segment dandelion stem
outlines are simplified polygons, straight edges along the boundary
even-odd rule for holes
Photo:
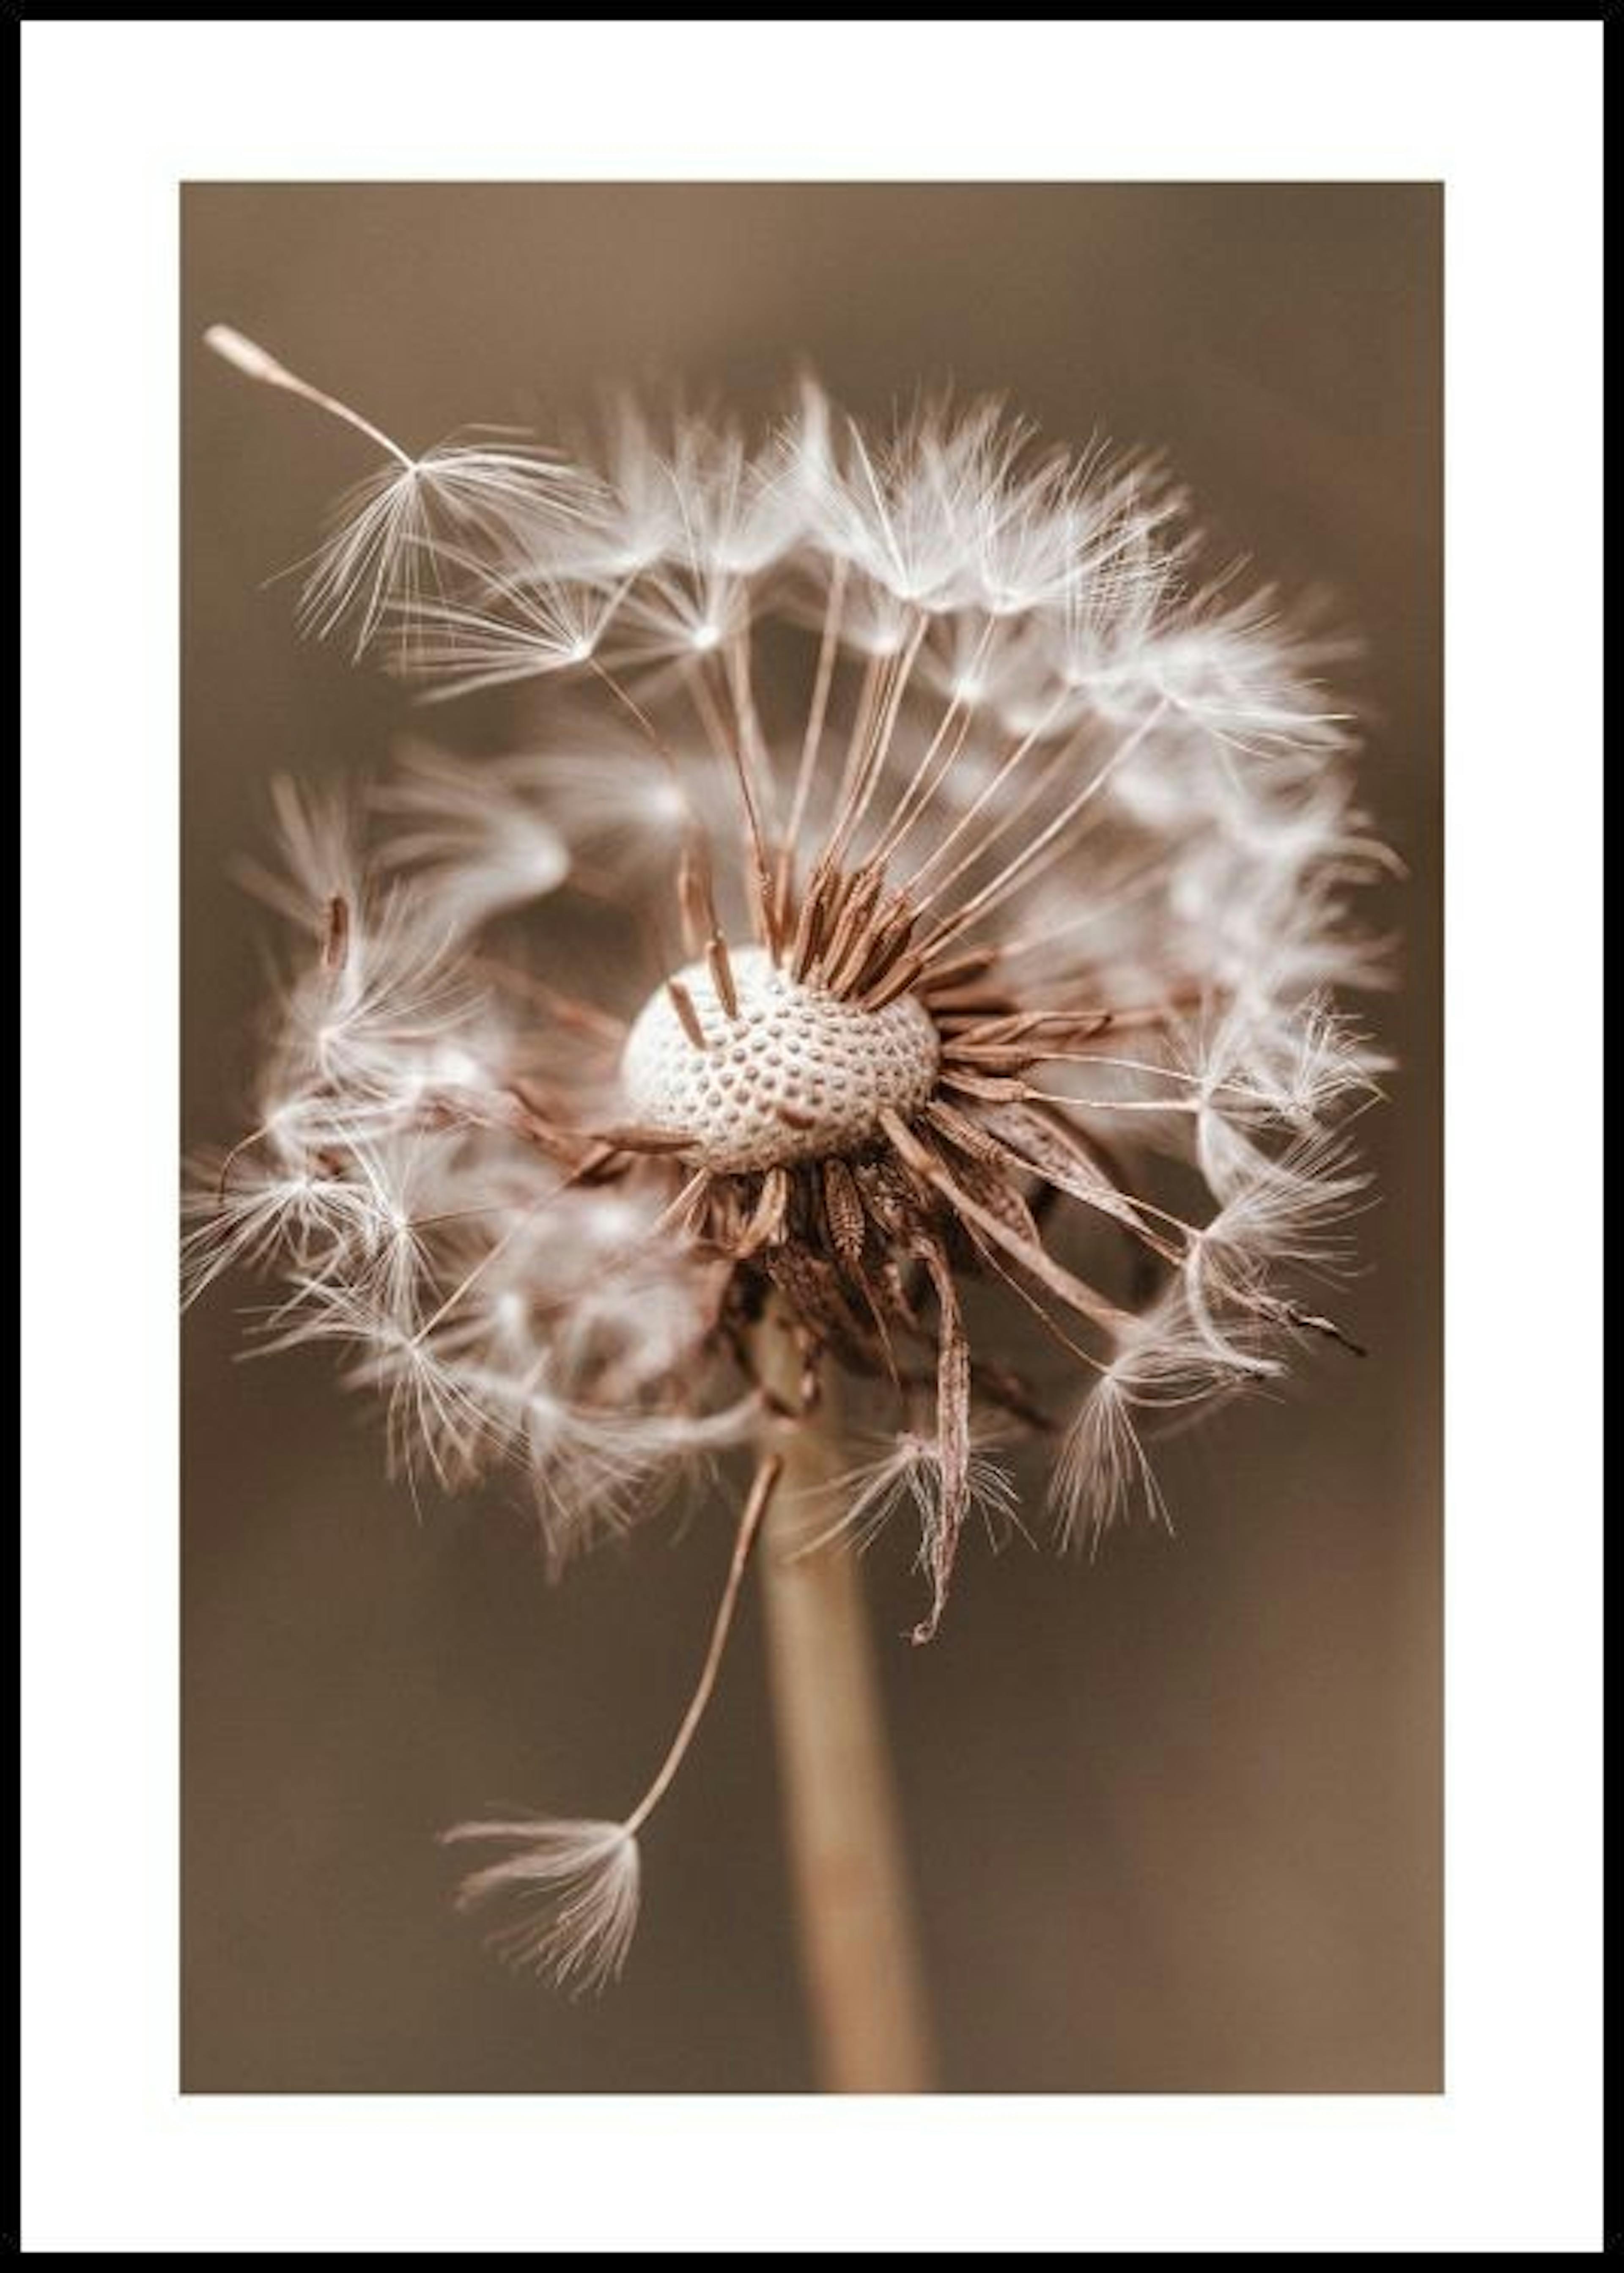
[[[929,2032],[907,1889],[896,1804],[856,1558],[839,1545],[814,1545],[827,1499],[816,1496],[842,1468],[826,1383],[822,1400],[799,1421],[773,1432],[785,1467],[765,1522],[760,1560],[784,1804],[820,2086],[836,2092],[917,2092],[933,2088]],[[800,1354],[784,1313],[775,1301],[756,1332],[754,1355],[762,1385],[782,1405],[800,1403]]]

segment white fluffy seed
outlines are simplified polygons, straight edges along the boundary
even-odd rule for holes
[[[639,1014],[625,1044],[621,1073],[630,1115],[641,1124],[688,1135],[687,1159],[719,1174],[744,1172],[855,1151],[878,1133],[883,1110],[911,1114],[927,1101],[935,1082],[940,1052],[935,1026],[923,1005],[908,995],[874,1011],[790,977],[760,948],[744,948],[730,954],[738,1014],[730,1017],[705,963],[695,963],[676,975],[692,1004],[707,1046],[697,1048],[664,986],[658,989]]]

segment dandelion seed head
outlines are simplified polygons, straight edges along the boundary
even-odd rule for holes
[[[382,1397],[398,1463],[453,1487],[507,1469],[526,1479],[555,1569],[760,1429],[751,1336],[769,1302],[790,1321],[808,1384],[842,1369],[879,1433],[844,1477],[833,1530],[913,1521],[929,1603],[916,1639],[939,1631],[967,1521],[1014,1522],[1017,1462],[1043,1464],[1061,1541],[1094,1543],[1134,1505],[1165,1520],[1154,1437],[1274,1378],[1309,1336],[1341,1333],[1291,1289],[1343,1270],[1365,1186],[1344,1136],[1384,1063],[1341,1006],[1345,991],[1386,983],[1390,951],[1358,917],[1361,891],[1394,866],[1354,796],[1358,724],[1335,683],[1351,649],[1324,615],[1222,562],[1156,460],[1051,446],[999,405],[924,397],[887,428],[850,422],[811,383],[761,435],[719,415],[615,404],[601,433],[562,452],[490,434],[415,452],[229,332],[213,342],[236,371],[343,418],[382,461],[345,505],[310,574],[305,623],[378,653],[435,707],[367,801],[275,787],[279,857],[250,877],[292,937],[249,1132],[192,1177],[185,1264],[193,1291],[241,1263],[281,1279],[266,1341],[333,1343],[350,1381]],[[528,1900],[514,1949],[554,1975],[596,1982],[617,1970],[636,1909],[637,1864],[628,1828],[537,1819],[464,1829],[513,1848],[470,1886]],[[457,694],[530,685],[522,747],[475,755],[460,747]]]
[[[354,1339],[401,1430],[419,1416],[437,1474],[514,1460],[530,1477],[553,1545],[600,1529],[579,1512],[600,1485],[620,1513],[737,1402],[740,1328],[772,1292],[819,1359],[899,1391],[922,1339],[938,1407],[929,1430],[903,1399],[889,1476],[929,1534],[933,1632],[990,1425],[1041,1437],[1048,1386],[1006,1376],[998,1305],[1016,1304],[1074,1368],[1057,1453],[1063,1528],[1090,1530],[1128,1499],[1157,1419],[1270,1375],[1297,1331],[1284,1277],[1336,1267],[1358,1182],[1336,1129],[1368,1096],[1378,1060],[1334,1000],[1380,970],[1350,901],[1387,860],[1351,793],[1355,724],[1326,681],[1348,646],[1275,590],[1209,566],[1182,492],[1154,460],[1050,446],[999,405],[924,397],[887,431],[848,421],[812,384],[760,439],[724,416],[616,404],[598,438],[561,454],[498,434],[413,452],[233,334],[213,342],[236,369],[345,417],[384,455],[316,561],[306,610],[438,693],[536,679],[550,704],[533,747],[478,759],[419,738],[369,804],[276,787],[281,861],[254,881],[311,944],[287,984],[255,1128],[210,1218],[199,1190],[188,1240],[194,1286],[239,1260],[290,1271],[281,1332]],[[556,943],[550,916],[582,896],[622,941],[591,960]],[[1147,1292],[1123,1308],[1121,1249]]]

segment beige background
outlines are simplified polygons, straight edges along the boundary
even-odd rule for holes
[[[1412,872],[1386,911],[1406,933],[1406,986],[1373,1013],[1403,1068],[1366,1129],[1383,1193],[1343,1314],[1373,1357],[1315,1361],[1286,1403],[1239,1412],[1166,1456],[1179,1533],[1120,1532],[1092,1566],[971,1552],[940,1642],[908,1648],[914,1594],[894,1554],[868,1566],[947,2087],[963,2090],[1421,2091],[1441,2083],[1439,1370],[1441,193],[1431,185],[191,187],[184,195],[186,1129],[194,1141],[236,1134],[262,978],[262,918],[227,871],[258,839],[268,775],[376,767],[402,719],[399,695],[291,633],[292,585],[266,581],[308,551],[331,496],[368,467],[354,438],[238,381],[195,345],[206,321],[229,319],[411,441],[582,404],[602,380],[666,373],[754,399],[805,356],[854,410],[879,415],[924,377],[1006,391],[1055,435],[1164,445],[1228,542],[1288,578],[1329,584],[1368,638],[1369,800]],[[638,1788],[685,1698],[728,1544],[722,1522],[655,1527],[550,1588],[519,1517],[500,1498],[423,1507],[383,1481],[377,1437],[316,1356],[237,1364],[251,1287],[216,1293],[186,1325],[183,2082],[190,2090],[774,2090],[809,2087],[753,1603],[700,1748],[646,1845],[647,1911],[625,1982],[603,2002],[573,2006],[502,1973],[451,1913],[435,1828],[497,1797],[598,1813]]]

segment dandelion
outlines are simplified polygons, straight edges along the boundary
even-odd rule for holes
[[[1164,1519],[1152,1437],[1276,1377],[1293,1346],[1342,1331],[1292,1289],[1343,1260],[1341,1226],[1364,1189],[1339,1125],[1372,1094],[1382,1062],[1334,1000],[1381,974],[1352,898],[1387,863],[1351,786],[1355,725],[1321,682],[1343,649],[1276,596],[1208,574],[1184,499],[1156,463],[1046,447],[994,404],[924,403],[888,435],[860,429],[806,384],[790,416],[758,439],[722,420],[618,409],[603,440],[564,455],[477,441],[416,455],[229,331],[210,340],[246,376],[308,398],[368,437],[383,461],[316,556],[303,612],[437,697],[534,679],[547,724],[529,747],[476,761],[423,739],[361,809],[277,791],[281,866],[251,878],[298,934],[250,1135],[198,1178],[188,1253],[199,1285],[237,1261],[281,1272],[269,1339],[334,1339],[388,1406],[398,1458],[452,1485],[508,1463],[527,1477],[553,1564],[654,1504],[681,1470],[755,1448],[727,1583],[694,1699],[649,1789],[622,1818],[580,1822],[509,1811],[449,1834],[505,1850],[467,1881],[470,1905],[501,1905],[507,1953],[569,1986],[601,1987],[624,1963],[640,1901],[639,1839],[699,1729],[757,1534],[782,1538],[814,1473],[820,1552],[910,1519],[926,1598],[914,1639],[939,1632],[972,1516],[999,1537],[1020,1525],[1018,1474],[1043,1467],[1059,1541],[1092,1545],[1134,1499]],[[1036,1323],[1039,1356],[1012,1362],[1011,1327]],[[855,1458],[805,1452],[849,1424]]]

